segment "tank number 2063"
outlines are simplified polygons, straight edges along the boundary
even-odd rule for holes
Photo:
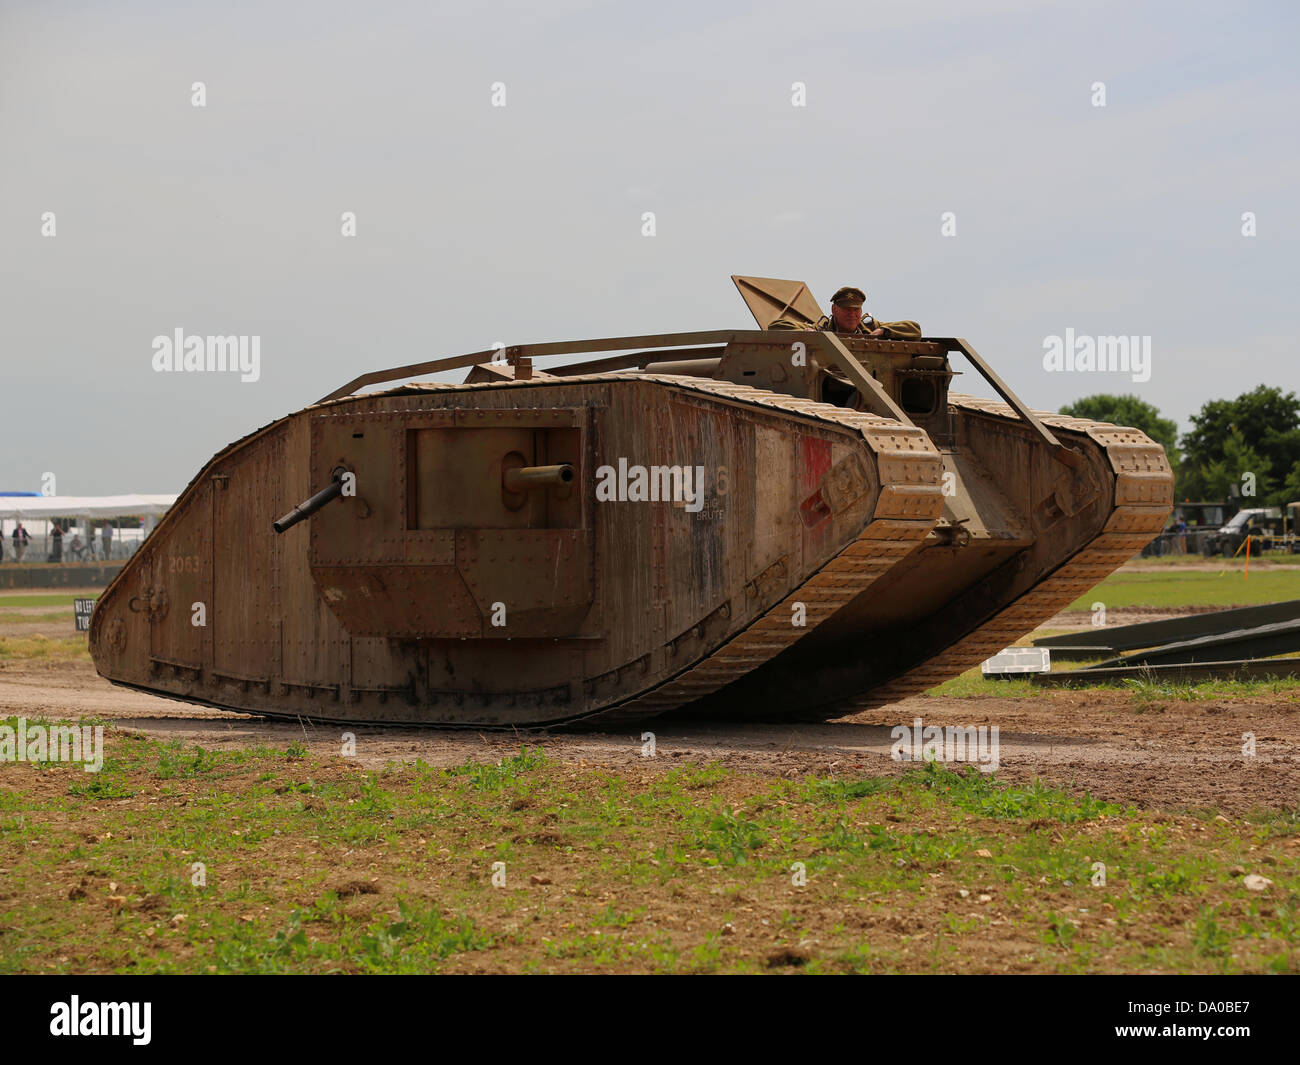
[[[199,555],[170,555],[168,561],[168,573],[186,573],[199,572],[201,568],[201,560]]]

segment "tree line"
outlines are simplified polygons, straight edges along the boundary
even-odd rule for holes
[[[1133,395],[1096,394],[1060,408],[1062,414],[1137,428],[1164,447],[1175,472],[1175,499],[1211,502],[1233,496],[1243,496],[1243,505],[1274,506],[1300,500],[1300,398],[1277,387],[1262,385],[1233,399],[1207,401],[1191,418],[1191,429],[1179,436],[1175,421],[1162,417],[1157,408]]]

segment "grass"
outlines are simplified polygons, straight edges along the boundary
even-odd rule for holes
[[[66,611],[35,614],[9,613],[4,607],[0,605],[0,621],[22,624],[38,624],[63,623],[67,625],[73,624],[75,615],[72,607],[70,604]]]
[[[70,589],[54,593],[12,593],[0,591],[0,611],[6,608],[49,606],[66,607],[70,612],[73,607],[72,599],[77,598],[97,598],[104,589],[82,591]]]
[[[1105,685],[1089,684],[1082,676],[1080,686],[1113,688],[1129,692],[1138,705],[1155,700],[1171,700],[1188,702],[1246,698],[1254,696],[1270,696],[1285,702],[1300,701],[1300,679],[1266,679],[1177,681],[1154,678],[1150,679],[1128,678]]]
[[[34,659],[60,661],[76,661],[89,659],[86,634],[75,634],[72,594],[66,592],[57,594],[8,595],[0,594],[0,621],[18,625],[33,625],[54,626],[70,634],[66,636],[40,633],[29,636],[0,637],[0,661]],[[20,613],[18,609],[44,606],[58,606],[63,609],[38,614]]]
[[[1043,698],[1044,689],[1036,687],[1028,680],[992,680],[984,677],[980,667],[976,666],[926,692],[927,697],[964,698],[986,696],[1009,698]]]
[[[54,638],[38,635],[27,637],[0,637],[0,661],[25,661],[36,660],[57,662],[78,661],[90,661],[87,633],[80,633],[72,636]]]
[[[928,765],[885,777],[812,776],[780,781],[711,764],[636,765],[619,773],[558,762],[534,748],[492,763],[437,768],[418,762],[369,772],[350,760],[263,747],[220,752],[109,730],[104,770],[92,779],[75,765],[0,765],[0,972],[723,972],[1064,971],[1279,972],[1300,970],[1300,872],[1294,859],[1300,810],[1239,820],[1145,812],[1042,784],[1006,785],[989,775]],[[1236,865],[1275,882],[1266,893],[1247,892]]]
[[[1137,560],[1138,565],[1147,566],[1175,567],[1202,564],[1220,564],[1226,567],[1244,568],[1245,558],[1244,549],[1235,557],[1226,557],[1222,555],[1204,556],[1198,554],[1170,555],[1143,557]],[[1271,551],[1260,555],[1252,546],[1251,567],[1262,562],[1266,567],[1271,564],[1287,566],[1300,566],[1300,555],[1284,551]]]
[[[1139,606],[1152,608],[1194,606],[1226,607],[1240,605],[1256,605],[1300,598],[1300,569],[1262,569],[1245,578],[1243,568],[1224,568],[1221,572],[1178,571],[1172,566],[1169,572],[1134,572],[1122,570],[1108,577],[1090,591],[1073,602],[1067,609],[1087,611],[1097,602],[1104,603],[1108,609]]]
[[[1186,701],[1233,699],[1267,695],[1286,702],[1300,701],[1300,679],[1274,679],[1175,681],[1157,679],[1091,680],[1082,673],[1077,684],[1071,683],[1071,689],[1105,689],[1129,692],[1137,705],[1159,698]],[[954,698],[989,697],[1039,699],[1049,698],[1055,689],[1037,686],[1028,680],[987,680],[977,666],[927,692],[930,697]],[[1053,670],[1073,670],[1089,665],[1088,661],[1053,662]]]

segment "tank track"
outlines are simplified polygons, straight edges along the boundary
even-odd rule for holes
[[[874,708],[922,693],[980,663],[1009,646],[1082,595],[1140,551],[1163,528],[1172,499],[1173,476],[1162,448],[1137,431],[1088,420],[1037,412],[1039,418],[1051,428],[1083,433],[1102,447],[1115,474],[1114,509],[1100,534],[1047,578],[942,653],[862,695],[825,708],[816,716],[821,720]],[[1008,405],[964,396],[950,396],[953,405],[966,410],[1018,420],[1017,414]]]

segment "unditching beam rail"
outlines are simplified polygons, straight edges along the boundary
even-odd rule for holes
[[[1068,687],[1093,685],[1106,682],[1143,681],[1255,680],[1300,678],[1300,658],[1291,657],[1277,659],[1182,663],[1084,669],[1023,675],[1028,676],[1035,685],[1047,687]]]
[[[1169,643],[1300,619],[1300,599],[1277,603],[1215,611],[1158,621],[1123,626],[1094,628],[1078,633],[1039,638],[1033,641],[1033,646],[1049,648],[1055,658],[1062,651],[1116,652],[1155,647]]]

